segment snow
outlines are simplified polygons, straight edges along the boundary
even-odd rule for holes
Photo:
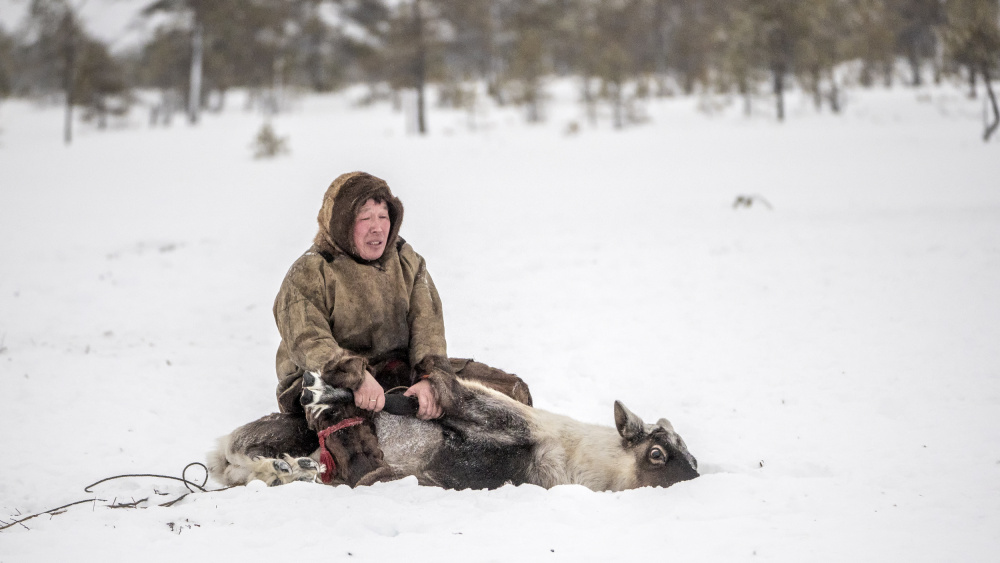
[[[404,118],[385,104],[356,108],[359,91],[299,98],[295,110],[272,120],[292,152],[273,160],[252,160],[250,145],[263,120],[232,98],[227,113],[205,116],[197,127],[149,128],[141,111],[106,132],[79,124],[72,147],[63,147],[61,110],[10,99],[0,104],[0,518],[5,523],[79,500],[101,498],[0,531],[0,561],[163,561],[302,556],[374,561],[622,560],[636,556],[710,561],[992,561],[1000,551],[1000,346],[1000,202],[997,143],[981,143],[981,105],[955,88],[853,91],[844,116],[816,113],[805,100],[791,102],[788,122],[777,124],[763,101],[748,120],[735,102],[709,117],[694,99],[665,99],[649,106],[651,123],[622,131],[588,124],[568,83],[559,83],[545,125],[529,126],[515,110],[483,107],[476,116],[433,108],[426,139],[405,135]],[[177,480],[136,477],[89,484],[119,474],[179,475],[187,463],[202,460],[218,436],[275,408],[273,358],[278,337],[269,308],[286,269],[311,241],[322,193],[336,174],[359,169],[384,177],[407,206],[402,235],[425,257],[445,305],[450,355],[472,357],[517,373],[530,383],[537,407],[610,426],[615,398],[648,421],[668,417],[699,460],[703,477],[668,488],[598,494],[577,486],[454,492],[418,486],[412,479],[351,490],[298,483],[276,488],[250,486],[187,496],[169,508],[157,506],[188,492]],[[761,195],[775,207],[732,208],[737,195]],[[109,508],[147,498],[138,508]]]

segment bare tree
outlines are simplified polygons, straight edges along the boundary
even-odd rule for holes
[[[13,61],[14,41],[0,26],[0,101],[11,94],[12,88]]]
[[[983,135],[984,141],[988,141],[1000,125],[1000,110],[992,84],[992,80],[997,74],[998,63],[1000,59],[1000,8],[995,0],[949,0],[946,6],[948,22],[943,34],[947,56],[954,62],[980,74],[986,87],[992,118],[986,123]]]

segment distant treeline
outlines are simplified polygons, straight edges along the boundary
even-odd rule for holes
[[[326,92],[350,83],[382,84],[394,91],[415,90],[418,128],[424,131],[425,86],[439,84],[440,102],[460,106],[469,103],[468,82],[486,83],[488,93],[500,103],[524,105],[529,119],[541,119],[546,76],[580,76],[582,100],[611,102],[618,125],[628,120],[629,101],[646,96],[694,93],[698,91],[728,92],[749,98],[759,93],[773,94],[779,119],[784,117],[784,93],[792,84],[813,96],[816,104],[839,111],[844,86],[902,83],[914,86],[959,75],[975,93],[977,82],[988,84],[997,75],[1000,58],[1000,1],[989,0],[150,0],[141,13],[160,23],[146,43],[128,53],[115,53],[84,30],[77,12],[79,0],[32,0],[26,22],[15,30],[0,30],[0,95],[41,96],[56,94],[67,103],[67,127],[74,105],[99,120],[127,106],[130,91],[138,87],[162,92],[159,120],[181,110],[194,122],[202,111],[220,110],[230,88],[249,88],[262,103],[278,104],[280,92],[288,86]]]

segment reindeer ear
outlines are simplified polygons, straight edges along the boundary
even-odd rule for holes
[[[629,410],[619,401],[615,401],[614,406],[615,421],[619,434],[625,439],[630,441],[639,437],[643,432],[645,425],[641,418],[636,415]]]
[[[662,417],[657,423],[657,427],[661,427],[670,432],[676,433],[670,421]]]

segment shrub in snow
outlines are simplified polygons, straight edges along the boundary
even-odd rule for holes
[[[263,158],[271,158],[289,152],[287,141],[287,137],[278,137],[269,123],[264,123],[257,134],[253,144],[254,154],[254,158],[258,159]]]

